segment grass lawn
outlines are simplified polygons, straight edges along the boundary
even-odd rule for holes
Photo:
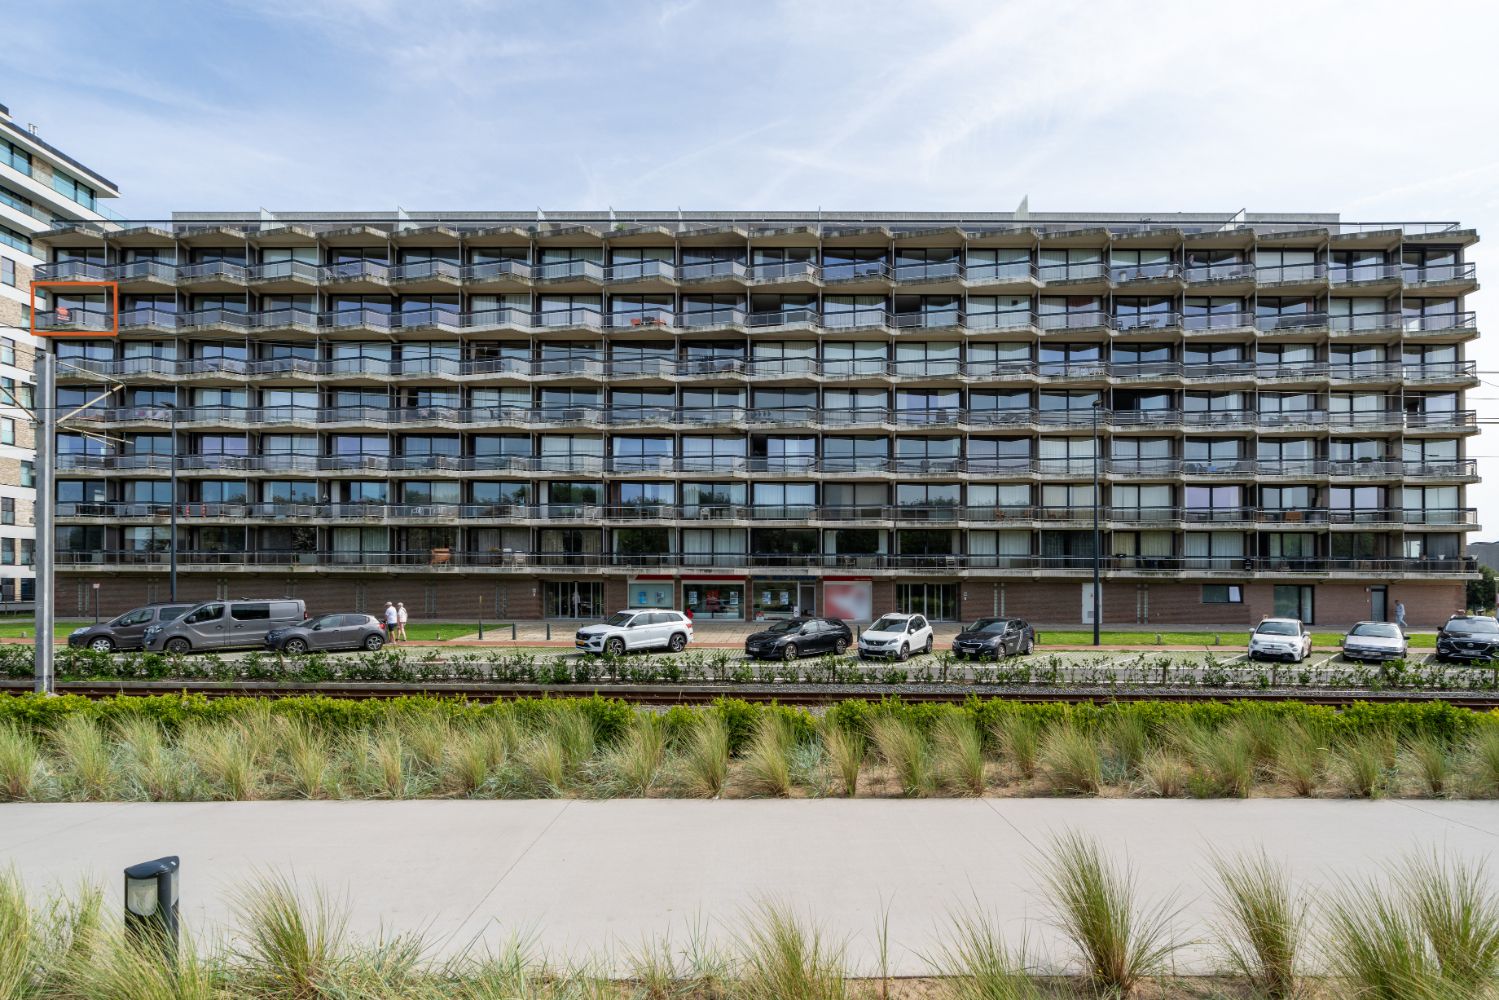
[[[477,633],[478,623],[429,623],[407,623],[407,641],[431,641],[471,636]],[[509,638],[509,623],[499,624],[485,622],[485,638],[501,638],[500,630],[503,629],[503,638]]]
[[[0,638],[18,638],[22,637],[35,638],[35,622],[31,616],[0,618]],[[93,624],[93,619],[70,619],[54,620],[54,635],[58,638],[64,638],[74,629],[80,626]]]
[[[1221,637],[1221,647],[1247,647],[1249,631],[1197,632],[1171,632],[1119,631],[1103,630],[1100,641],[1105,645],[1155,645],[1159,634],[1161,645],[1212,646],[1215,633]],[[1042,630],[1039,637],[1043,645],[1087,645],[1092,643],[1092,631],[1074,631]],[[1341,642],[1341,633],[1313,633],[1313,647],[1338,647]],[[1435,648],[1435,634],[1412,634],[1408,644],[1413,648]]]

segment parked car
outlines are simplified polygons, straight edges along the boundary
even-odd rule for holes
[[[183,654],[187,652],[261,647],[271,629],[298,624],[306,619],[304,601],[296,599],[244,600],[214,600],[199,604],[173,621],[147,627],[144,635],[145,649]]]
[[[1408,651],[1408,640],[1400,628],[1395,624],[1384,622],[1364,621],[1356,624],[1348,630],[1342,642],[1343,656],[1348,661],[1377,662],[1406,658]]]
[[[831,653],[841,655],[853,644],[853,631],[847,624],[836,618],[797,617],[773,623],[768,629],[750,635],[745,641],[745,654],[751,658],[791,660],[805,654]]]
[[[617,612],[602,623],[583,627],[576,632],[575,647],[591,654],[621,655],[628,650],[664,648],[676,653],[686,648],[693,636],[692,621],[681,611],[632,610]]]
[[[78,628],[68,635],[68,645],[72,648],[86,648],[99,652],[144,649],[144,632],[151,626],[172,621],[196,606],[191,603],[153,604],[131,610],[107,622]]]
[[[933,628],[923,615],[916,614],[891,614],[882,616],[860,635],[858,650],[861,659],[876,657],[905,660],[914,652],[931,653],[933,645]]]
[[[1487,616],[1454,616],[1438,631],[1435,657],[1440,663],[1454,660],[1469,661],[1487,661],[1499,656],[1499,622]]]
[[[1283,658],[1291,662],[1301,662],[1311,653],[1311,635],[1300,620],[1291,618],[1267,618],[1262,620],[1251,635],[1248,647],[1248,658],[1252,661],[1264,658]]]
[[[386,640],[382,623],[371,615],[354,613],[337,613],[306,620],[293,626],[274,628],[266,634],[265,643],[267,648],[298,656],[311,650],[335,650],[362,649],[373,652],[382,648]]]
[[[1034,648],[1036,637],[1034,627],[1024,620],[999,617],[978,619],[958,634],[953,640],[952,653],[959,658],[970,656],[977,659],[1030,653]]]

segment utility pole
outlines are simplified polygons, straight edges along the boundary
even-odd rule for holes
[[[57,418],[55,381],[55,361],[49,344],[43,341],[36,346],[35,365],[37,386],[36,415],[36,463],[34,516],[35,532],[34,558],[36,583],[35,592],[35,692],[39,694],[55,693],[54,666],[55,536],[54,522],[56,489],[55,484],[55,435]]]

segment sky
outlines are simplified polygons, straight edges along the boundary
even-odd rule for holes
[[[1489,238],[1471,251],[1480,279],[1499,284],[1499,76],[1499,4],[1379,2],[1136,3],[873,0],[550,2],[261,0],[220,2],[77,0],[66,5],[6,3],[0,98],[18,121],[121,186],[116,210],[130,219],[163,218],[172,211],[494,210],[577,209],[664,210],[1010,211],[1028,196],[1032,211],[1340,212],[1353,221],[1455,220]],[[1469,346],[1485,381],[1470,397],[1488,427],[1469,450],[1492,480],[1469,490],[1486,528],[1473,539],[1499,538],[1499,323],[1483,291],[1469,299],[1489,340]]]

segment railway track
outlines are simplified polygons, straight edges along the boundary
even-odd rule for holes
[[[524,698],[601,696],[636,704],[661,706],[703,704],[722,698],[810,707],[827,705],[846,700],[897,697],[908,703],[960,703],[972,697],[997,698],[1026,702],[1102,703],[1128,701],[1196,702],[1221,700],[1290,701],[1339,707],[1358,702],[1444,702],[1461,707],[1484,710],[1499,709],[1499,692],[1450,691],[1446,692],[1149,688],[1118,689],[1083,688],[899,685],[578,684],[552,685],[454,682],[289,684],[275,682],[123,681],[59,681],[57,692],[99,699],[125,695],[137,696],[186,693],[211,697],[288,697],[311,695],[351,700],[386,699],[417,695],[453,697],[485,702]],[[0,692],[19,694],[32,690],[29,681],[0,681]]]

